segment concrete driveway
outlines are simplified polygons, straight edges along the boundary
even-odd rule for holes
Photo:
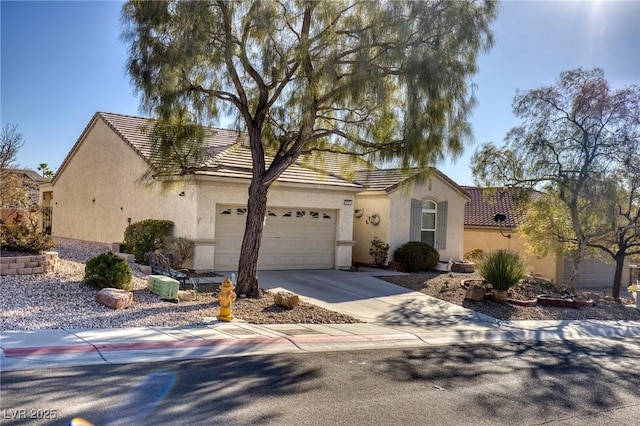
[[[340,312],[365,322],[378,325],[416,327],[423,329],[449,327],[458,327],[468,325],[494,325],[496,321],[492,318],[467,309],[387,282],[374,277],[384,275],[397,275],[397,273],[369,268],[363,268],[358,272],[351,272],[336,270],[272,271],[260,271],[258,275],[260,288],[275,291],[283,289],[296,293],[305,301],[330,310]]]

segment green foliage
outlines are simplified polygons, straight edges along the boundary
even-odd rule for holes
[[[507,290],[516,284],[526,276],[526,265],[520,256],[516,253],[505,250],[497,250],[486,254],[482,260],[477,264],[476,269],[483,278],[492,285],[495,290]]]
[[[105,252],[87,261],[85,267],[85,275],[84,280],[86,284],[97,289],[108,288],[116,288],[129,291],[131,288],[132,274],[125,260],[116,256],[110,252]]]
[[[195,243],[183,237],[167,237],[165,252],[168,256],[170,260],[172,269],[183,269],[188,267],[190,262],[193,260],[195,253]]]
[[[406,271],[411,272],[421,270],[429,270],[434,268],[438,263],[440,257],[438,251],[428,244],[426,243],[413,241],[405,244],[396,249],[394,253],[394,260],[401,263]]]
[[[55,245],[51,237],[42,232],[35,231],[24,225],[2,225],[0,228],[0,245],[3,250],[33,254],[40,254],[45,251],[51,250]]]
[[[388,257],[389,245],[385,243],[376,237],[374,237],[370,244],[369,254],[371,255],[374,260],[374,264],[378,267],[381,267],[385,265]]]
[[[640,250],[640,233],[637,224],[637,200],[640,195],[640,171],[637,165],[640,158],[638,139],[640,132],[640,86],[634,85],[614,91],[605,78],[603,69],[584,70],[578,69],[562,72],[556,84],[518,93],[513,102],[514,112],[523,122],[506,133],[505,146],[497,147],[491,143],[483,145],[471,158],[475,181],[484,186],[505,186],[543,190],[546,199],[535,204],[523,231],[529,245],[538,253],[560,246],[565,250],[573,249],[577,252],[568,285],[574,289],[580,266],[588,247],[597,247],[620,261]],[[616,297],[619,289],[619,276],[615,276],[612,294]]]
[[[468,252],[464,255],[464,260],[468,262],[477,263],[485,256],[485,252],[481,249],[477,248],[472,250]]]
[[[158,249],[162,249],[165,245],[165,240],[171,233],[174,225],[173,221],[165,220],[146,219],[142,221],[133,223],[126,228],[124,237],[125,251],[135,256],[136,263],[144,263],[144,253]]]
[[[467,118],[475,101],[470,85],[479,52],[487,49],[494,43],[490,26],[497,13],[496,1],[471,1],[443,2],[438,0],[369,2],[213,1],[130,1],[122,8],[123,38],[129,46],[128,72],[143,102],[142,108],[158,119],[151,132],[154,156],[148,175],[170,176],[195,174],[209,163],[198,161],[212,154],[203,132],[197,132],[198,126],[217,124],[221,117],[233,117],[246,136],[239,136],[251,149],[253,165],[245,240],[240,258],[237,293],[259,295],[256,274],[268,187],[304,153],[314,152],[339,153],[355,162],[362,159],[405,167],[429,167],[446,154],[461,154],[464,143],[472,138]]]

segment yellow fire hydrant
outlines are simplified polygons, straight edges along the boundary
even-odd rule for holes
[[[218,295],[218,299],[220,302],[220,313],[217,317],[218,320],[223,321],[232,321],[234,318],[232,312],[231,304],[236,300],[236,294],[234,291],[234,286],[231,280],[227,279],[220,285],[220,294]]]

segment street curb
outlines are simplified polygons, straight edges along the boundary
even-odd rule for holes
[[[259,337],[249,337],[251,338],[232,339],[190,340],[155,342],[139,342],[104,344],[97,344],[37,347],[9,348],[4,348],[3,350],[7,358],[11,357],[49,355],[59,355],[66,354],[115,351],[154,350],[164,350],[190,348],[241,345],[250,345],[286,343],[292,343],[287,339],[283,338]]]

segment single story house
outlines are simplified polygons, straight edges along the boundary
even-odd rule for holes
[[[524,219],[524,215],[515,209],[512,194],[508,188],[498,190],[491,196],[487,196],[483,188],[463,186],[464,190],[472,197],[465,207],[464,224],[464,254],[478,248],[486,252],[501,249],[506,249],[519,253],[527,263],[532,273],[546,278],[556,282],[567,283],[571,270],[573,259],[571,253],[550,253],[542,258],[529,253],[523,238],[518,233],[517,227]],[[605,287],[613,281],[615,267],[613,263],[594,257],[587,257],[583,263],[577,284],[578,288]],[[629,267],[623,271],[622,285],[627,285],[629,281]]]
[[[244,134],[221,129],[205,129],[205,140],[208,156],[194,174],[165,185],[158,179],[143,183],[140,178],[149,170],[152,147],[148,134],[152,119],[100,112],[94,115],[63,162],[50,185],[43,186],[41,201],[52,208],[52,236],[110,243],[122,241],[125,229],[131,223],[147,219],[168,219],[175,223],[174,234],[195,241],[195,258],[191,267],[196,270],[233,271],[237,267],[246,217],[247,191],[251,175],[251,154]],[[367,246],[375,234],[395,247],[413,238],[427,238],[439,247],[445,259],[459,260],[462,256],[463,208],[468,197],[461,188],[437,171],[423,184],[408,182],[415,172],[401,176],[397,170],[379,170],[368,164],[348,163],[349,171],[334,158],[302,159],[287,169],[271,187],[268,196],[268,207],[259,262],[259,269],[317,269],[350,268],[354,259],[371,264]],[[375,226],[365,224],[366,217],[355,218],[353,210],[362,209],[368,217],[377,212],[379,221]],[[429,219],[421,226],[422,216]]]

